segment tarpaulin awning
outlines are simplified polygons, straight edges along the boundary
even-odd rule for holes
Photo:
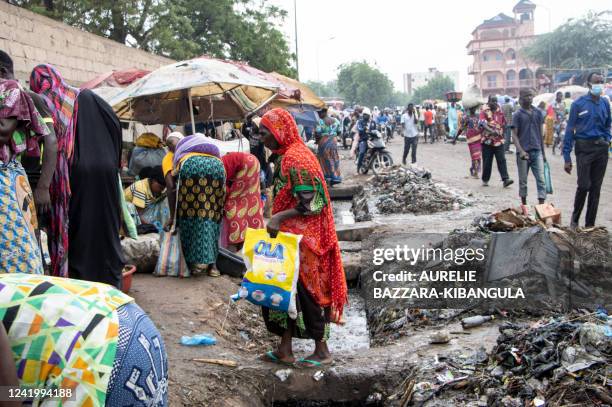
[[[92,89],[100,87],[125,87],[150,73],[152,71],[133,68],[130,69],[106,72],[81,85],[80,89]]]
[[[133,83],[111,98],[109,102],[121,120],[133,120],[148,124],[184,124],[191,121],[202,122],[213,120],[240,120],[248,113],[255,111],[268,102],[276,95],[279,86],[249,73],[228,62],[210,58],[197,58],[189,60],[173,63],[160,68]],[[189,109],[192,101],[194,109]],[[189,117],[193,111],[193,118]]]
[[[322,109],[326,106],[325,102],[321,99],[306,85],[298,81],[275,72],[270,73],[270,74],[284,84],[285,87],[289,88],[293,87],[299,89],[300,93],[300,100],[287,98],[283,98],[282,95],[276,98],[270,104],[270,106],[287,108],[289,106],[299,104],[308,105],[313,107],[318,110]]]

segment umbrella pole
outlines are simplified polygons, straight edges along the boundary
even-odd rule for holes
[[[193,102],[192,98],[191,89],[188,89],[188,96],[189,106],[190,116],[192,128],[192,134],[195,134],[196,130],[195,125],[195,121],[193,111]]]

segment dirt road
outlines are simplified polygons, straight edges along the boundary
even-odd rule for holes
[[[468,194],[472,194],[478,203],[477,207],[480,212],[487,211],[495,211],[509,207],[515,207],[521,204],[518,195],[518,175],[516,163],[516,154],[506,155],[510,177],[516,182],[508,188],[503,188],[500,176],[494,163],[490,186],[484,187],[480,181],[470,177],[469,170],[470,166],[468,148],[466,142],[459,142],[455,145],[442,143],[430,144],[425,144],[420,141],[417,150],[417,165],[431,171],[434,179],[451,187],[462,190]],[[575,169],[571,176],[563,171],[563,158],[559,155],[552,155],[552,151],[548,148],[547,156],[551,169],[554,192],[547,200],[562,210],[562,223],[568,225],[570,220],[576,187],[576,176]],[[612,166],[610,164],[603,183],[597,220],[597,224],[608,227],[612,227],[612,207],[607,204],[612,197]],[[354,161],[348,158],[349,152],[341,149],[343,177],[349,178],[355,177],[358,183],[368,176],[356,175]],[[396,136],[388,145],[395,163],[401,163],[403,147],[403,139]],[[535,180],[530,173],[528,188],[528,205],[537,205],[537,198]],[[475,215],[475,211],[463,211],[463,215],[452,217],[459,223],[463,220],[469,223]],[[585,207],[580,224],[584,225]]]

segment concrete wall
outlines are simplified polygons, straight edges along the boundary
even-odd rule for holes
[[[41,63],[48,63],[56,67],[67,82],[77,86],[105,72],[118,69],[135,68],[152,70],[172,62],[170,59],[144,52],[75,28],[21,8],[9,4],[0,0],[0,49],[8,53],[14,61],[16,77],[21,80],[28,80],[33,67]]]

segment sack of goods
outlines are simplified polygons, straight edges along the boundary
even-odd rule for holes
[[[480,90],[477,85],[472,85],[463,93],[462,104],[465,109],[469,109],[481,105],[485,103]]]
[[[302,236],[289,233],[279,232],[275,238],[270,237],[265,229],[252,229],[247,229],[242,253],[247,270],[238,293],[231,298],[235,301],[244,298],[256,305],[265,307],[275,310],[287,312],[292,319],[297,319],[296,296],[297,284],[299,276],[299,244]]]

